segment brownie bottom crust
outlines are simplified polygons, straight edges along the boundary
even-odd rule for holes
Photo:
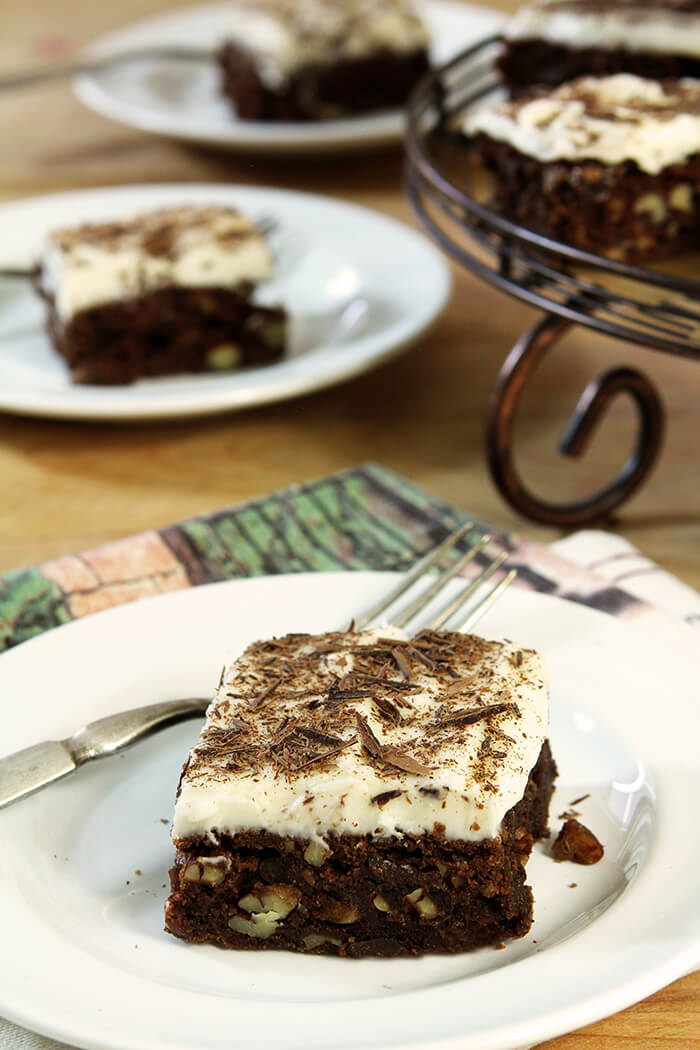
[[[263,307],[251,302],[249,286],[240,286],[236,290],[208,287],[197,288],[167,287],[129,299],[106,303],[78,312],[66,324],[58,315],[53,297],[42,290],[48,309],[48,331],[56,351],[65,359],[75,384],[122,385],[144,378],[184,373],[227,372],[245,366],[271,363],[283,357],[286,341],[286,317],[284,309]]]
[[[170,871],[171,893],[166,905],[166,930],[187,941],[241,949],[280,949],[357,958],[463,952],[525,935],[532,924],[533,893],[525,883],[525,865],[535,840],[547,835],[548,810],[557,768],[545,741],[522,800],[505,815],[501,837],[479,841],[447,840],[438,824],[432,835],[377,839],[344,834],[327,838],[328,849],[306,839],[286,838],[260,831],[245,832],[214,843],[205,840],[179,842],[175,865]]]
[[[525,39],[507,42],[496,64],[513,94],[519,94],[522,90],[536,85],[555,86],[585,75],[601,76],[627,73],[650,79],[677,79],[685,77],[700,78],[700,59],[688,56],[629,50],[622,48],[611,49],[599,48],[573,48],[538,39]]]
[[[670,166],[655,175],[644,172],[631,162],[608,166],[594,160],[543,162],[521,153],[507,143],[479,134],[474,141],[475,153],[490,175],[492,182],[492,206],[509,219],[543,235],[589,252],[624,261],[658,260],[700,247],[700,153],[683,163]]]
[[[298,121],[319,120],[401,106],[415,84],[429,68],[427,51],[423,50],[402,54],[385,49],[370,56],[349,59],[333,64],[309,65],[292,76],[278,89],[272,90],[260,79],[256,63],[249,52],[229,42],[220,50],[221,89],[241,119],[261,121]]]

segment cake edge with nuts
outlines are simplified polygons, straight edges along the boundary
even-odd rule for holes
[[[627,74],[600,77],[587,76],[552,89],[531,89],[510,102],[489,101],[472,109],[462,118],[461,129],[469,146],[491,177],[491,205],[507,218],[556,241],[616,260],[632,262],[662,259],[697,248],[700,243],[700,81],[689,79],[659,82]]]

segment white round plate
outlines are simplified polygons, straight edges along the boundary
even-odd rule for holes
[[[321,122],[259,122],[238,120],[226,100],[220,94],[216,64],[176,60],[146,59],[75,77],[74,89],[81,102],[104,116],[133,127],[177,139],[231,149],[304,152],[364,147],[400,141],[405,126],[400,110]],[[235,16],[231,4],[216,3],[181,9],[139,21],[100,38],[87,49],[84,56],[92,58],[157,45],[186,45],[211,51],[230,31]],[[426,0],[418,5],[432,35],[431,58],[436,65],[448,60],[461,50],[496,31],[504,19],[501,13],[484,7],[441,0]]]
[[[513,638],[542,650],[551,674],[551,741],[561,775],[551,810],[553,822],[579,796],[590,795],[576,807],[607,848],[603,861],[591,868],[554,863],[538,845],[527,870],[535,895],[535,922],[528,936],[498,951],[397,960],[347,960],[271,952],[238,952],[185,944],[162,932],[166,874],[173,855],[168,827],[180,767],[198,732],[198,721],[175,727],[119,756],[96,763],[0,813],[0,973],[0,1014],[49,1036],[95,1050],[333,1050],[504,1050],[540,1041],[617,1011],[683,974],[700,961],[700,908],[697,891],[700,841],[688,817],[700,792],[698,666],[689,657],[667,647],[658,652],[629,626],[572,603],[511,589],[480,624],[485,636]],[[338,573],[273,577],[212,585],[134,603],[49,632],[0,657],[3,752],[67,735],[86,721],[117,710],[169,697],[209,694],[217,681],[222,659],[256,638],[300,630],[321,631],[347,623],[395,582],[392,574]]]
[[[92,189],[28,199],[0,206],[0,266],[31,266],[39,256],[45,234],[53,228],[106,219],[175,204],[214,202],[238,207],[250,216],[272,216],[278,226],[270,241],[280,257],[276,278],[258,289],[258,299],[285,305],[291,317],[291,348],[284,361],[221,375],[186,375],[141,381],[124,387],[73,385],[63,361],[52,349],[44,329],[44,307],[29,281],[0,280],[0,409],[34,415],[91,419],[133,420],[212,413],[278,401],[335,384],[370,369],[414,343],[439,315],[449,296],[450,274],[444,259],[425,237],[403,224],[368,209],[314,195],[255,187],[197,184],[163,184]]]

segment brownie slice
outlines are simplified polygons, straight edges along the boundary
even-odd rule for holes
[[[662,4],[655,0],[538,0],[520,9],[506,25],[503,36],[504,48],[497,64],[512,92],[518,94],[525,88],[536,84],[553,86],[586,75],[602,76],[623,73],[658,79],[678,79],[686,77],[700,77],[700,0],[675,0]]]
[[[408,641],[389,631],[296,636],[256,643],[224,671],[203,731],[182,772],[172,836],[177,850],[166,911],[166,930],[186,940],[229,948],[269,948],[357,957],[461,952],[525,935],[532,922],[533,895],[525,880],[525,866],[534,842],[547,833],[548,810],[556,769],[547,741],[547,692],[545,671],[537,654],[513,645],[447,632],[424,632]]]
[[[462,125],[493,181],[493,205],[507,217],[539,233],[584,250],[620,260],[641,261],[664,258],[700,246],[700,82],[691,80],[659,83],[625,74],[601,78],[588,77],[548,90],[534,90],[509,103],[489,103],[470,112]]]
[[[39,277],[39,289],[48,306],[48,329],[54,348],[66,360],[74,383],[122,385],[143,378],[181,373],[228,372],[244,366],[266,364],[282,358],[286,342],[285,309],[260,305],[255,298],[256,283],[272,276],[272,257],[262,236],[252,221],[230,208],[190,206],[157,211],[114,222],[89,225],[54,232],[48,239]]]
[[[297,121],[320,120],[401,106],[417,81],[428,69],[427,31],[406,0],[292,0],[268,0],[257,4],[240,3],[235,6],[231,32],[219,51],[222,92],[230,101],[239,118],[260,121]]]

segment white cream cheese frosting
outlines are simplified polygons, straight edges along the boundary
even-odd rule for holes
[[[260,77],[268,87],[276,89],[298,70],[306,66],[365,56],[384,49],[402,53],[409,53],[424,48],[428,42],[427,29],[411,5],[404,0],[264,0],[254,4],[243,1],[231,5],[230,31],[225,36],[255,56]]]
[[[175,843],[259,830],[313,841],[322,849],[326,836],[339,834],[389,836],[441,833],[450,839],[477,840],[498,836],[504,816],[522,797],[546,735],[548,720],[547,679],[541,657],[510,642],[488,642],[475,636],[428,632],[411,641],[401,641],[387,631],[315,636],[296,635],[252,646],[235,663],[225,668],[198,744],[191,751],[181,778],[172,832]]]
[[[488,102],[472,110],[464,120],[463,129],[470,137],[480,132],[494,139],[506,142],[520,152],[542,162],[595,160],[610,165],[631,161],[648,174],[656,174],[670,165],[681,163],[700,152],[700,81],[685,79],[672,85],[627,74],[603,77],[584,77],[530,98],[506,103]]]
[[[109,222],[56,231],[49,235],[42,258],[41,281],[44,290],[54,298],[58,315],[65,322],[82,310],[110,302],[125,300],[168,286],[234,288],[242,282],[257,282],[271,277],[273,270],[272,256],[265,241],[251,220],[232,209],[208,205],[164,209]]]
[[[644,3],[639,0],[620,0],[602,3],[591,0],[540,0],[540,2],[521,7],[505,26],[502,34],[509,40],[537,39],[574,49],[592,48],[606,50],[622,48],[631,51],[669,54],[700,58],[700,5],[689,0],[677,0],[676,4]]]

